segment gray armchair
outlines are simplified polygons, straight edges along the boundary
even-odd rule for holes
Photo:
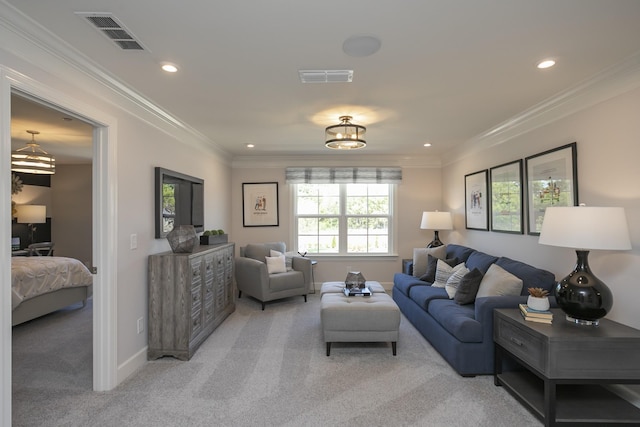
[[[235,275],[239,299],[244,293],[260,301],[264,311],[266,302],[283,298],[295,296],[303,296],[306,303],[311,283],[312,267],[310,259],[298,256],[291,258],[291,268],[282,273],[269,274],[266,263],[266,256],[270,256],[270,250],[275,250],[284,254],[286,250],[285,242],[252,244],[240,248],[240,256],[235,261]]]

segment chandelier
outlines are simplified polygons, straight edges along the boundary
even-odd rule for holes
[[[31,173],[36,174],[55,174],[55,158],[40,148],[39,144],[35,142],[35,135],[39,134],[40,132],[32,130],[27,130],[26,132],[31,134],[32,138],[30,143],[29,141],[24,147],[12,152],[11,157],[11,170],[15,172]]]
[[[363,126],[351,123],[352,116],[341,116],[340,119],[341,123],[327,127],[325,131],[325,147],[332,149],[340,149],[344,150],[359,149],[366,146],[366,142],[364,138],[367,129]]]

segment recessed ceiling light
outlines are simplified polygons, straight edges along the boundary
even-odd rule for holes
[[[168,63],[164,63],[163,65],[162,63],[162,69],[167,72],[172,73],[174,73],[178,71],[178,69],[176,65]]]
[[[430,147],[433,145],[430,143],[424,143],[423,146],[426,147]]]
[[[255,145],[251,143],[247,143],[249,144],[246,144],[246,148],[249,148],[250,149],[255,147]]]
[[[547,59],[542,61],[537,64],[537,68],[542,69],[550,68],[551,67],[555,65],[555,60],[551,59]]]
[[[362,35],[354,36],[347,39],[343,44],[343,50],[348,56],[355,57],[366,57],[374,54],[381,48],[381,42],[376,36]]]

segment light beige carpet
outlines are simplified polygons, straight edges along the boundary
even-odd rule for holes
[[[264,312],[257,301],[245,297],[237,301],[237,309],[208,339],[188,363],[166,358],[149,363],[113,391],[101,393],[91,392],[91,333],[90,308],[68,310],[14,329],[13,426],[400,426],[537,426],[542,425],[503,389],[494,386],[492,377],[461,378],[404,318],[401,322],[397,356],[393,357],[389,343],[335,343],[328,358],[321,335],[319,313],[320,294],[314,294],[306,304],[301,297],[269,303]]]

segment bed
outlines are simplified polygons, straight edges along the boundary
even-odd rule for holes
[[[45,257],[36,256],[32,257],[12,257],[12,325],[14,326],[60,309],[75,303],[82,302],[84,307],[87,300],[92,294],[92,288],[93,276],[85,265],[77,259],[62,257]]]

